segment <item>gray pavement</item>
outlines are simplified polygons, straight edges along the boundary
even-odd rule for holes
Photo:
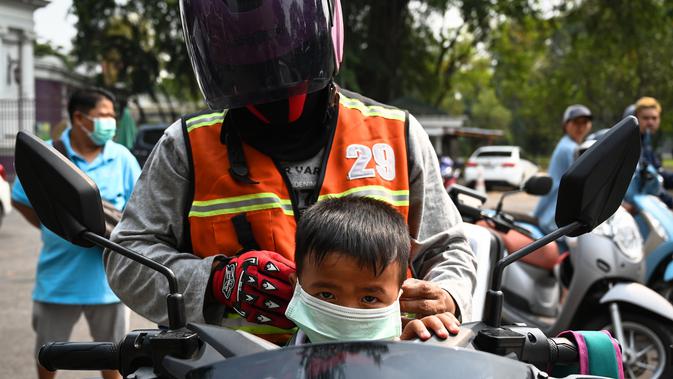
[[[32,304],[31,295],[35,274],[35,269],[41,243],[39,231],[27,223],[15,210],[4,219],[0,228],[0,321],[0,337],[0,379],[9,378],[36,378],[33,354],[34,334],[30,325]],[[518,194],[507,198],[504,209],[521,212],[529,212],[538,200],[525,194]],[[91,341],[85,320],[81,318],[75,327],[71,341]],[[97,372],[64,372],[58,373],[57,378],[73,379],[99,377]],[[152,323],[131,312],[130,329],[155,327]],[[500,193],[491,192],[486,206],[496,206]]]
[[[525,193],[518,193],[507,197],[506,197],[503,203],[503,210],[512,212],[532,214],[533,210],[539,199],[539,197],[529,195]],[[499,200],[502,193],[500,192],[488,192],[488,199],[485,206],[491,208],[495,208]]]

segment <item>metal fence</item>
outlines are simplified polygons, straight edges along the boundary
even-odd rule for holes
[[[32,133],[36,133],[36,124],[35,99],[23,99],[19,100],[13,99],[0,99],[0,162],[4,167],[7,174],[7,177],[10,182],[14,179],[14,149],[16,134],[20,131],[24,131]]]
[[[35,132],[35,99],[0,99],[0,153],[4,155],[9,153],[13,153],[16,134],[20,131]]]

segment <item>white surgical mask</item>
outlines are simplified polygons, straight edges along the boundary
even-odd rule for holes
[[[295,287],[293,296],[285,313],[288,319],[294,322],[308,337],[314,343],[336,341],[371,340],[391,340],[400,336],[402,331],[401,318],[399,299],[389,306],[382,308],[365,309],[345,307],[330,303],[314,297],[304,291],[298,282]]]

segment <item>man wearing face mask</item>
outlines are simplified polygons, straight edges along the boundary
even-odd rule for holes
[[[12,205],[34,226],[41,230],[43,244],[37,266],[36,281],[33,293],[33,307],[32,324],[37,336],[35,354],[43,344],[52,341],[68,341],[74,325],[81,315],[85,315],[94,341],[118,341],[125,335],[127,328],[126,309],[107,284],[102,258],[102,249],[97,247],[83,248],[72,244],[53,233],[42,225],[31,206],[20,182],[17,177],[12,189]],[[140,168],[136,160],[126,148],[112,141],[116,128],[114,100],[111,94],[99,89],[78,90],[71,96],[68,105],[69,118],[71,126],[63,132],[59,140],[49,142],[62,153],[97,184],[102,199],[110,203],[119,210],[123,209],[140,174]],[[39,378],[53,378],[56,372],[50,372],[38,365],[37,369]],[[102,371],[103,378],[122,378],[117,371]]]
[[[294,326],[283,314],[292,295],[288,277],[294,269],[295,224],[307,207],[326,198],[351,195],[376,197],[396,207],[407,222],[412,240],[411,263],[415,278],[404,282],[400,305],[403,311],[421,316],[449,312],[469,321],[476,264],[461,227],[461,219],[443,187],[435,153],[424,130],[413,115],[337,87],[333,80],[340,66],[343,47],[343,29],[340,0],[182,0],[181,10],[184,32],[196,77],[210,110],[185,117],[168,128],[147,161],[142,177],[112,240],[169,266],[175,272],[185,299],[188,320],[215,323],[251,331],[277,342]],[[166,285],[164,277],[119,255],[106,253],[106,268],[111,285],[126,304],[149,319],[166,324],[167,318],[165,305]]]

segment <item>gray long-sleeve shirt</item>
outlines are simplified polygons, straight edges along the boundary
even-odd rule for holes
[[[177,121],[168,128],[149,157],[121,220],[111,236],[113,241],[169,267],[177,276],[180,290],[184,296],[188,322],[222,323],[224,308],[210,305],[204,307],[214,257],[203,259],[181,249],[190,236],[185,236],[185,208],[191,203],[189,175],[190,167],[181,123]],[[471,320],[471,296],[476,283],[476,261],[464,234],[460,215],[446,193],[440,176],[436,155],[426,133],[416,119],[411,116],[409,128],[410,203],[409,208],[409,229],[412,240],[412,264],[418,278],[434,282],[450,293],[459,308],[464,322]],[[166,298],[168,291],[168,281],[159,273],[106,249],[104,259],[110,286],[120,299],[134,311],[155,322],[167,325]]]

